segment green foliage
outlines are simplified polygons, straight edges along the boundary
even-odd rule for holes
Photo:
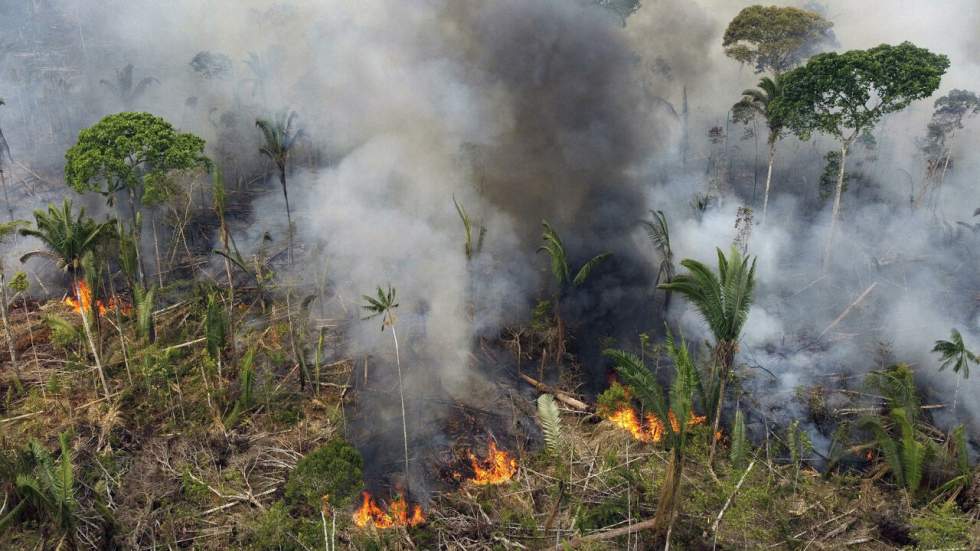
[[[485,226],[479,225],[478,236],[475,243],[473,237],[474,222],[470,217],[462,205],[453,196],[453,202],[464,229],[465,240],[464,241],[464,253],[467,259],[470,260],[481,251],[487,230]]]
[[[964,378],[969,378],[969,367],[971,363],[974,364],[980,363],[980,358],[973,352],[966,348],[962,336],[957,329],[953,328],[951,332],[950,340],[936,340],[932,352],[940,355],[940,372],[948,367],[952,367],[953,372],[958,374],[962,373]]]
[[[28,277],[25,271],[18,271],[8,285],[10,289],[16,293],[21,293],[27,291],[29,287]]]
[[[367,304],[361,306],[370,313],[362,319],[371,319],[380,315],[383,316],[381,329],[383,332],[385,327],[393,325],[395,322],[394,309],[399,306],[396,299],[397,292],[396,289],[389,285],[386,291],[378,286],[376,298],[368,295],[362,295]]]
[[[290,516],[287,506],[283,501],[278,501],[266,510],[258,513],[254,521],[248,524],[249,527],[245,533],[244,548],[253,551],[306,551],[323,547],[323,538],[318,515],[315,521],[304,519],[297,519]]]
[[[44,315],[44,320],[51,331],[51,339],[53,344],[57,347],[64,350],[74,348],[80,343],[83,336],[78,327],[63,318],[53,314]]]
[[[840,166],[842,155],[840,150],[834,150],[829,152],[824,156],[825,164],[819,180],[819,198],[825,201],[834,195],[840,170]],[[849,182],[851,179],[851,173],[845,170],[844,174],[842,188],[842,193],[847,191]]]
[[[152,333],[152,316],[154,305],[155,289],[151,287],[148,291],[144,291],[138,286],[133,289],[134,305],[134,309],[136,316],[136,321],[137,335],[141,338],[148,338]]]
[[[646,229],[649,238],[661,259],[655,284],[668,283],[672,281],[675,273],[675,269],[673,263],[673,254],[671,246],[669,228],[665,214],[660,210],[655,211],[651,210],[652,221],[645,220],[640,222]]]
[[[172,125],[162,118],[144,112],[124,112],[107,116],[93,126],[80,131],[77,143],[66,152],[65,180],[68,185],[77,192],[96,191],[106,196],[111,204],[115,193],[124,190],[134,193],[137,203],[143,203],[144,195],[149,203],[157,202],[168,196],[167,177],[170,172],[206,166],[209,162],[204,155],[204,140],[192,134],[177,132]]]
[[[79,514],[79,506],[75,493],[74,467],[71,455],[69,432],[59,434],[61,454],[59,460],[55,461],[50,453],[37,440],[32,440],[29,445],[30,460],[33,466],[31,473],[21,473],[16,475],[16,489],[21,498],[29,503],[33,510],[54,525],[55,531],[72,545],[75,541],[80,521]]]
[[[554,228],[546,221],[542,221],[543,230],[542,237],[542,245],[537,251],[544,251],[549,255],[552,274],[562,290],[570,284],[577,287],[585,282],[595,268],[610,257],[611,253],[604,253],[597,255],[586,262],[580,267],[573,278],[564,245]]]
[[[532,330],[538,333],[544,333],[551,327],[553,310],[553,305],[551,301],[547,300],[539,300],[532,309],[531,322],[531,326]]]
[[[748,315],[752,302],[752,296],[755,284],[755,261],[733,249],[727,259],[721,250],[717,248],[718,264],[718,274],[713,272],[701,262],[691,259],[685,259],[680,264],[688,270],[687,274],[676,275],[672,282],[659,285],[659,288],[678,292],[686,297],[697,309],[706,322],[719,343],[737,341]]]
[[[263,134],[264,142],[259,151],[272,161],[280,171],[285,171],[290,151],[298,138],[302,136],[302,131],[295,131],[294,122],[297,117],[297,113],[286,110],[274,114],[272,118],[256,120],[256,125]]]
[[[761,117],[766,123],[769,130],[768,142],[771,146],[780,139],[785,128],[784,121],[774,107],[782,93],[782,78],[778,76],[774,78],[764,77],[759,81],[758,88],[744,90],[742,99],[733,106],[733,118],[737,123],[748,124],[756,117]]]
[[[812,443],[808,434],[800,428],[800,424],[798,420],[792,421],[787,429],[786,442],[794,472],[794,490],[798,479],[799,473],[804,462],[812,449]]]
[[[554,397],[549,394],[542,394],[537,401],[538,419],[543,432],[546,448],[550,454],[557,455],[560,451],[562,439],[561,432],[561,421],[558,407]]]
[[[978,543],[971,534],[974,527],[974,519],[960,511],[953,499],[931,507],[924,513],[911,518],[912,536],[917,542],[916,549],[924,550],[931,549],[962,549],[977,548],[973,545]]]
[[[257,346],[253,345],[246,352],[240,361],[238,384],[239,382],[239,392],[230,412],[225,417],[223,421],[224,425],[229,429],[235,427],[241,419],[241,416],[252,408],[254,404],[254,396],[255,374],[253,365]]]
[[[757,72],[771,71],[778,74],[795,66],[817,51],[835,42],[831,29],[833,24],[816,13],[790,7],[764,6],[756,5],[743,9],[729,24],[722,39],[726,55],[740,62],[754,65]]]
[[[305,455],[297,464],[295,469],[290,473],[285,489],[285,501],[292,506],[307,507],[313,510],[320,510],[322,496],[328,496],[333,507],[341,509],[350,504],[363,484],[362,475],[363,461],[359,452],[349,444],[341,440],[335,440]]]
[[[920,142],[920,147],[930,160],[937,162],[949,154],[950,143],[956,132],[964,127],[964,120],[980,113],[980,98],[974,93],[966,90],[954,89],[934,103],[935,109],[930,122],[927,127],[927,136]]]
[[[596,404],[596,410],[599,415],[604,416],[608,416],[629,402],[631,398],[631,392],[617,381],[614,381],[610,386],[597,397]]]
[[[73,275],[80,270],[83,256],[88,252],[94,251],[104,239],[112,236],[113,228],[111,222],[99,223],[85,216],[85,208],[80,208],[76,217],[72,212],[72,201],[65,199],[59,209],[50,204],[47,211],[38,210],[34,212],[36,229],[23,228],[19,230],[21,235],[34,237],[40,240],[47,250],[28,252],[19,259],[23,262],[35,256],[43,256],[54,260],[59,268]]]
[[[732,431],[730,457],[733,468],[739,470],[745,467],[749,447],[746,435],[744,416],[741,410],[737,410]]]
[[[214,360],[219,359],[221,350],[225,348],[228,329],[227,314],[215,293],[210,293],[207,298],[205,325],[205,330],[207,349],[209,356]]]
[[[783,75],[783,92],[772,109],[802,139],[808,139],[814,131],[824,132],[842,141],[853,139],[876,124],[885,115],[902,110],[912,102],[929,96],[936,90],[949,65],[948,58],[906,42],[897,46],[883,45],[867,50],[854,50],[843,53],[826,53],[813,56],[806,65]]]

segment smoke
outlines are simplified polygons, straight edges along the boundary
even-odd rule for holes
[[[78,130],[117,110],[146,109],[208,139],[210,152],[236,186],[246,186],[263,171],[254,119],[286,107],[297,112],[305,135],[293,156],[289,183],[301,263],[280,267],[284,281],[329,281],[318,312],[345,333],[336,357],[370,358],[367,391],[379,391],[378,417],[361,424],[361,445],[393,449],[380,460],[396,470],[400,437],[392,342],[377,320],[361,321],[360,296],[388,284],[398,289],[398,332],[414,433],[433,438],[450,411],[430,397],[489,405],[500,381],[477,367],[474,351],[480,338],[492,340],[507,325],[525,323],[535,302],[554,294],[546,259],[536,253],[542,219],[553,223],[565,242],[573,268],[601,251],[614,254],[563,306],[588,383],[598,391],[606,373],[597,351],[608,341],[628,347],[639,332],[662,332],[661,297],[652,289],[658,259],[636,223],[652,208],[668,215],[675,257],[714,262],[714,250],[731,244],[737,207],[760,207],[766,139],[728,121],[728,109],[759,76],[724,56],[720,38],[729,19],[751,2],[662,0],[645,4],[625,22],[584,0],[290,2],[211,0],[85,2],[63,0],[0,8],[11,41],[0,63],[3,127],[15,157],[53,181]],[[856,152],[851,170],[861,176],[846,193],[833,264],[825,275],[820,260],[828,229],[830,202],[819,199],[817,183],[831,140],[780,142],[767,223],[753,229],[748,251],[758,257],[758,295],[738,355],[746,381],[740,402],[779,422],[807,416],[795,390],[811,385],[859,385],[864,374],[879,366],[875,350],[886,344],[894,360],[912,363],[931,397],[970,396],[979,383],[937,370],[931,343],[958,327],[974,350],[980,347],[976,234],[955,222],[970,222],[980,201],[976,119],[957,135],[956,163],[935,203],[911,210],[909,196],[922,181],[923,163],[914,138],[924,135],[931,99],[890,117],[877,127],[875,152]],[[955,87],[977,90],[977,7],[970,0],[944,2],[945,9],[904,1],[834,2],[822,3],[843,50],[908,40],[950,56],[953,65],[936,97]],[[271,181],[232,227],[243,253],[285,247],[285,211],[279,186]],[[710,335],[684,300],[675,299],[666,318],[696,344]],[[482,249],[468,259],[454,197],[486,232]],[[980,405],[963,399],[935,416],[944,427],[964,421],[977,433]],[[30,195],[30,176],[18,169],[13,180],[20,217],[53,197]],[[133,63],[135,82],[152,77],[143,94],[124,97],[112,91],[118,69]],[[707,192],[719,173],[725,194],[718,205],[697,216],[689,205],[694,194]],[[823,336],[825,329],[873,283],[873,291]],[[216,70],[204,73],[190,63],[204,51]],[[711,144],[710,127],[726,138]]]

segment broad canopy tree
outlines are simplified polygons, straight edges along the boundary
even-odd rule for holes
[[[949,58],[905,42],[896,46],[884,44],[868,50],[855,50],[842,53],[828,53],[815,55],[806,64],[783,75],[781,95],[770,111],[782,120],[790,130],[803,140],[808,140],[815,131],[825,133],[841,143],[841,158],[832,212],[831,226],[824,257],[824,268],[828,268],[839,211],[848,150],[858,137],[871,130],[885,115],[902,110],[914,101],[928,97],[939,87],[941,78],[949,66]]]
[[[173,172],[209,166],[210,162],[204,154],[205,141],[192,134],[179,132],[166,120],[146,112],[125,112],[107,116],[95,125],[80,132],[77,143],[66,154],[66,183],[78,193],[94,191],[105,196],[110,207],[116,203],[118,194],[125,196],[129,209],[129,216],[138,245],[141,232],[142,206],[155,204],[170,195],[173,189],[169,178]],[[141,253],[139,259],[139,277],[142,285],[146,285]],[[122,211],[121,202],[117,207]]]
[[[771,6],[767,7],[756,5],[743,9],[729,24],[722,39],[726,55],[742,63],[754,65],[757,73],[770,72],[777,75],[793,68],[809,57],[836,42],[832,29],[833,24],[817,13],[796,8]]]

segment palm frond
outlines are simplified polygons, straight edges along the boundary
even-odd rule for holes
[[[626,386],[631,386],[637,398],[646,410],[654,412],[661,419],[668,419],[668,407],[664,397],[662,389],[654,376],[639,357],[632,353],[626,351],[614,349],[607,349],[602,353],[611,359],[617,372]]]
[[[582,285],[588,278],[593,270],[611,256],[611,253],[603,253],[594,257],[582,265],[573,280],[573,285],[578,286]]]

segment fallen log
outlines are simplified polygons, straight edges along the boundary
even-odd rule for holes
[[[552,394],[557,400],[574,409],[581,411],[587,411],[589,408],[587,404],[563,392],[553,388],[522,373],[520,377],[537,390],[542,393]]]
[[[655,519],[650,519],[624,527],[590,534],[586,536],[577,537],[564,543],[563,548],[569,549],[574,548],[587,543],[607,540],[653,528],[655,525]]]
[[[852,309],[864,301],[864,300],[877,285],[877,282],[874,282],[851,303],[844,310],[840,315],[821,332],[818,338],[823,338],[828,332],[839,324],[849,314]]]

